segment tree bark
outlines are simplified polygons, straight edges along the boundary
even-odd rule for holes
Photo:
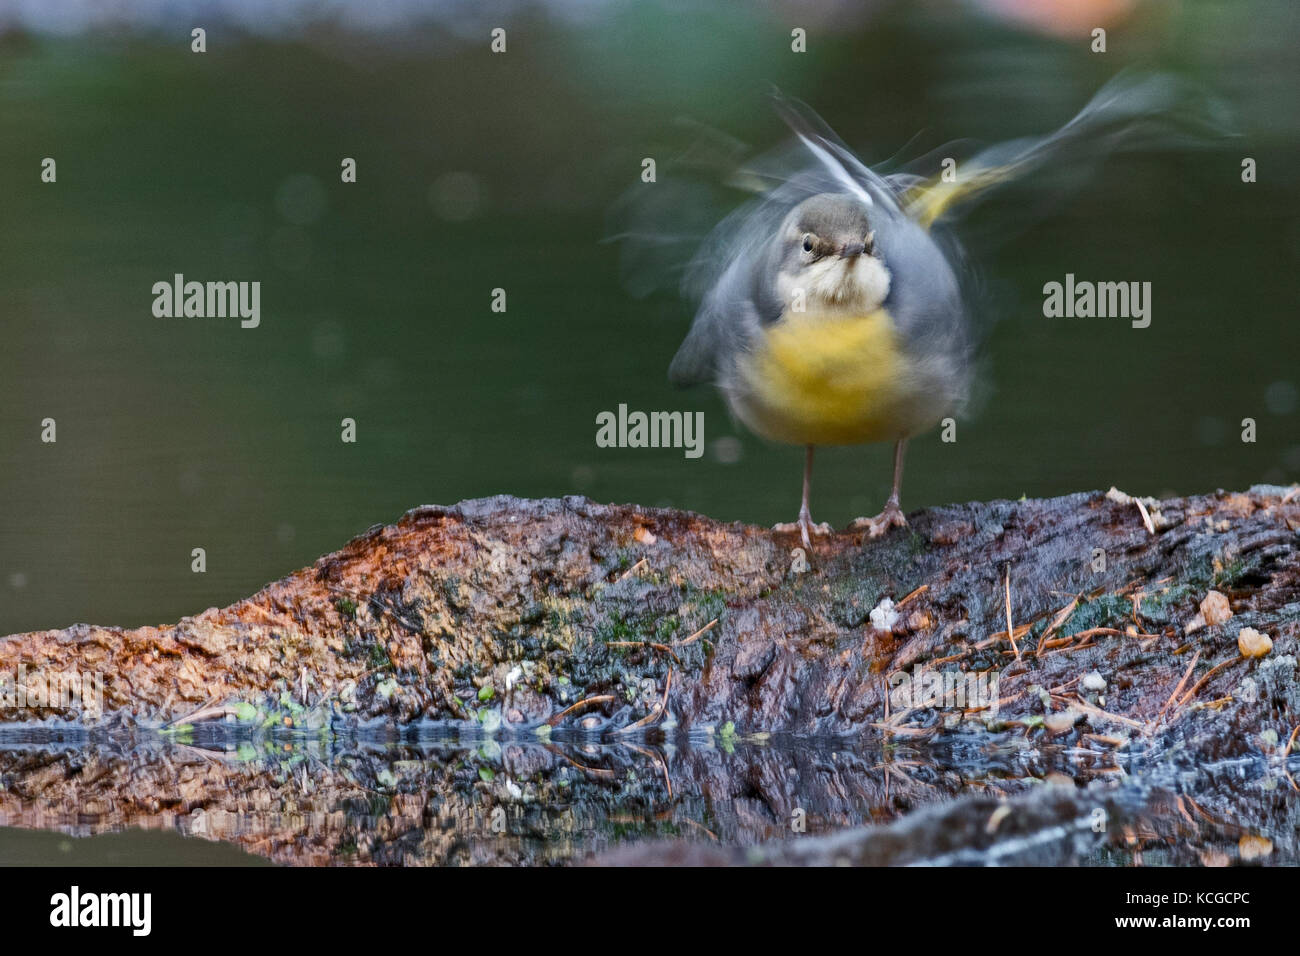
[[[811,554],[798,550],[798,537],[677,511],[595,503],[579,498],[532,501],[501,497],[416,509],[226,609],[211,609],[172,626],[129,629],[83,625],[0,638],[0,674],[100,671],[105,677],[102,715],[73,706],[5,706],[0,723],[86,728],[103,737],[212,730],[231,735],[362,733],[413,727],[535,742],[570,737],[652,741],[688,735],[751,741],[785,735],[922,744],[1022,740],[1071,746],[1104,756],[1177,750],[1183,761],[1278,757],[1300,718],[1296,646],[1300,607],[1300,497],[1293,488],[1257,487],[1245,492],[1139,502],[1115,492],[932,508],[909,516],[909,526],[868,542],[846,532],[816,539]],[[1269,636],[1273,648],[1261,657],[1242,657],[1238,638],[1245,627]],[[10,761],[11,784],[40,769]],[[950,676],[948,685],[924,683],[934,673]],[[949,695],[925,698],[927,685]]]

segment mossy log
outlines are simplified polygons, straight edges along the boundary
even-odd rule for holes
[[[1257,487],[1245,492],[1141,502],[1115,492],[937,507],[909,515],[909,525],[870,542],[846,532],[819,538],[805,555],[794,536],[671,510],[598,504],[579,498],[527,501],[506,496],[414,510],[244,600],[167,626],[129,629],[83,625],[0,638],[0,673],[102,672],[104,712],[91,715],[79,707],[6,707],[0,717],[10,727],[83,728],[105,740],[209,732],[253,740],[271,733],[318,740],[417,729],[536,744],[569,739],[659,742],[668,738],[760,742],[769,736],[947,747],[1043,744],[1109,757],[1177,753],[1179,766],[1200,767],[1231,758],[1286,764],[1288,739],[1300,719],[1296,647],[1300,618],[1300,497],[1293,488]],[[61,795],[68,768],[32,789],[48,762],[9,756],[1,770],[0,823],[26,812],[10,802],[38,793],[54,803],[87,798],[86,780]],[[996,699],[899,701],[899,677],[929,671],[996,677]],[[784,804],[799,801],[771,766],[764,784],[774,835],[782,833]],[[796,851],[775,846],[770,860],[822,863],[847,851],[809,841]],[[899,860],[877,834],[848,855],[859,862]],[[119,768],[106,755],[99,777],[135,790],[129,758]],[[228,778],[205,770],[202,801],[217,809]],[[1269,636],[1272,647],[1259,657],[1242,656],[1242,629]],[[1062,814],[1097,802],[1037,796]],[[663,771],[668,783],[693,758],[682,750]],[[626,863],[680,850],[620,850]],[[962,792],[960,781],[936,784],[936,800]],[[957,852],[912,840],[911,854]],[[735,862],[720,848],[706,861]]]
[[[1001,501],[928,509],[879,541],[845,533],[819,538],[806,556],[792,536],[676,511],[595,503],[579,498],[533,501],[501,497],[412,510],[393,525],[373,528],[338,551],[225,609],[211,609],[172,626],[126,629],[85,625],[0,638],[0,672],[100,671],[105,675],[103,724],[160,727],[202,708],[230,721],[235,707],[342,729],[381,722],[469,722],[531,732],[540,724],[605,732],[641,726],[677,732],[731,723],[737,733],[850,734],[877,725],[927,727],[936,713],[886,714],[889,675],[924,665],[999,675],[1001,723],[1044,715],[1044,703],[1031,687],[1046,689],[1094,731],[1124,734],[1202,715],[1204,703],[1229,697],[1247,674],[1278,672],[1280,699],[1295,705],[1295,690],[1274,663],[1293,655],[1300,608],[1300,497],[1279,488],[1150,503],[1151,531],[1136,503],[1092,493],[1047,500]],[[1270,657],[1200,679],[1238,655],[1237,634],[1246,625],[1273,637]],[[1224,594],[1231,618],[1188,632],[1210,590]],[[48,708],[0,710],[3,720],[86,720],[86,713]],[[1073,680],[1095,670],[1107,681],[1103,709]],[[1194,653],[1200,655],[1176,700],[1168,704]],[[968,708],[961,719],[987,723],[982,711]]]

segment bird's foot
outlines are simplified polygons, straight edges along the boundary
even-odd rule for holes
[[[797,522],[780,523],[773,526],[772,530],[779,533],[792,533],[799,531],[804,548],[811,548],[811,540],[810,535],[826,536],[834,534],[834,529],[827,523],[814,524],[809,514],[801,513]]]
[[[882,536],[892,527],[907,527],[907,521],[897,501],[889,500],[879,515],[869,518],[857,518],[849,526],[850,531],[867,531],[864,539],[874,539]]]

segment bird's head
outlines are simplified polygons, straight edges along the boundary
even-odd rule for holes
[[[813,311],[873,311],[885,301],[890,287],[890,274],[878,252],[867,206],[859,197],[847,194],[823,193],[804,200],[785,217],[777,241],[777,292],[787,309]]]

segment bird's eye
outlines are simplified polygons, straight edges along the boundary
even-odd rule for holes
[[[805,252],[811,252],[813,248],[813,238],[811,234],[804,234],[802,241],[802,247]]]

